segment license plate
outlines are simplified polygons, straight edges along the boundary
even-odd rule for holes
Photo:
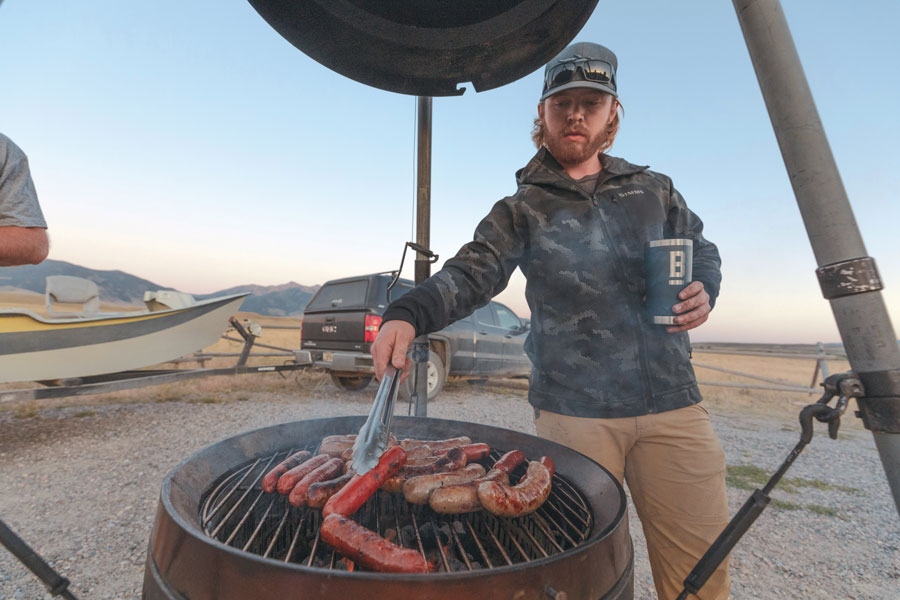
[[[333,361],[333,353],[329,352],[323,352],[323,356],[322,357],[324,362],[327,362],[332,363]]]

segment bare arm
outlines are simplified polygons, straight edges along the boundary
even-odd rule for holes
[[[26,264],[38,264],[47,257],[49,250],[49,242],[45,228],[27,228],[12,226],[0,227],[0,267],[12,266]]]

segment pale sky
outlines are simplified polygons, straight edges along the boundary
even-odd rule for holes
[[[0,10],[0,129],[27,152],[53,243],[50,257],[98,269],[119,269],[186,292],[206,293],[241,284],[322,283],[328,279],[397,268],[404,242],[414,239],[415,98],[367,87],[330,71],[285,42],[244,0],[127,2],[112,0],[5,0]],[[711,320],[691,335],[695,341],[774,342],[840,341],[828,304],[821,296],[814,272],[816,266],[731,2],[611,1],[601,1],[577,39],[608,45],[619,57],[619,90],[626,114],[612,153],[671,176],[723,256],[723,288]],[[900,4],[894,0],[859,2],[783,0],[784,8],[868,251],[875,258],[887,288],[883,295],[895,323],[900,316],[898,245],[900,165],[900,35]],[[432,246],[443,262],[471,237],[475,226],[497,200],[515,191],[514,174],[535,152],[528,135],[541,89],[541,69],[503,88],[433,101]],[[524,280],[519,272],[499,298],[525,317]],[[403,275],[413,277],[410,259]]]

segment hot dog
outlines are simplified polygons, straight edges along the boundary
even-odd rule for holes
[[[338,458],[332,458],[323,464],[311,471],[298,482],[291,491],[288,500],[291,505],[299,507],[305,505],[307,501],[307,493],[310,486],[314,483],[330,480],[339,475],[344,463]]]
[[[327,462],[330,458],[328,455],[320,454],[285,472],[278,480],[276,487],[279,494],[289,494],[296,484],[304,477],[318,467]]]
[[[467,462],[473,462],[482,459],[490,453],[490,446],[485,443],[473,443],[459,446],[465,453],[467,457]],[[451,449],[447,448],[434,451],[434,455],[442,455],[447,453]]]
[[[484,508],[495,515],[509,517],[518,517],[531,513],[542,505],[549,495],[551,487],[551,475],[549,469],[539,461],[532,461],[529,465],[525,476],[518,485],[511,487],[495,481],[482,482],[478,486],[477,491],[479,500]]]
[[[365,528],[342,515],[330,514],[324,519],[320,529],[322,540],[331,546],[338,552],[353,561],[375,571],[401,573],[423,573],[433,570],[433,566],[417,551],[404,548],[390,542],[373,531]]]
[[[399,446],[393,446],[384,452],[375,467],[361,475],[357,474],[340,490],[329,499],[323,509],[323,516],[336,513],[347,517],[357,511],[377,490],[384,482],[388,478],[395,474],[404,465],[406,458],[406,452]]]
[[[431,448],[432,453],[440,449],[451,448],[471,443],[472,439],[466,436],[459,437],[442,440],[427,440],[405,439],[400,441],[400,446],[407,450],[414,448],[418,446],[427,445]]]
[[[310,452],[302,450],[288,457],[267,473],[262,480],[261,485],[264,492],[270,493],[274,491],[277,482],[280,476],[287,471],[301,464],[307,460],[312,456]]]
[[[433,491],[443,487],[469,482],[484,476],[486,470],[479,463],[471,464],[460,470],[444,473],[424,475],[410,478],[403,483],[402,489],[405,499],[410,503],[423,505],[428,504],[428,500]]]
[[[481,510],[482,506],[478,498],[477,490],[480,483],[487,481],[497,481],[504,485],[509,485],[509,478],[505,471],[497,469],[492,469],[485,476],[474,481],[435,489],[429,497],[429,504],[434,511],[443,514],[461,514]]]
[[[383,482],[382,489],[391,493],[398,493],[402,491],[403,484],[406,480],[417,476],[438,473],[443,473],[459,469],[466,465],[466,454],[458,447],[452,449],[446,454],[427,464],[410,466],[406,466],[401,469],[394,475],[388,478]]]
[[[350,472],[331,480],[313,483],[309,487],[307,494],[307,505],[311,508],[322,508],[331,496],[332,496],[349,482],[355,473]]]

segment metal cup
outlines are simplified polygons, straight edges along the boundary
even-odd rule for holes
[[[680,301],[677,294],[692,281],[692,265],[693,243],[692,239],[664,239],[651,241],[645,244],[644,259],[647,310],[652,322],[656,324],[673,325],[675,316],[671,308]]]

